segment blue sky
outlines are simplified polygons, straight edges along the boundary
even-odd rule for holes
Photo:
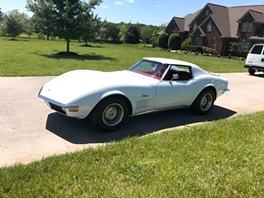
[[[264,0],[234,0],[230,1],[224,0],[213,0],[209,1],[203,0],[104,0],[94,11],[102,20],[106,19],[107,21],[116,23],[120,22],[124,22],[141,23],[151,25],[160,25],[169,23],[173,16],[182,17],[190,13],[193,13],[200,9],[204,7],[208,2],[220,5],[229,6],[258,5],[264,5]],[[30,16],[31,14],[25,9],[26,0],[0,0],[0,7],[4,13],[17,8],[20,12],[24,12]]]

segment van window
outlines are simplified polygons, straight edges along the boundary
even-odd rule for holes
[[[255,45],[251,51],[251,54],[261,54],[263,47],[262,45]]]

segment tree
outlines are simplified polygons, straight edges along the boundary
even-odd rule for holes
[[[34,29],[36,33],[40,33],[46,35],[48,41],[50,37],[53,34],[54,26],[53,20],[55,19],[55,14],[53,10],[52,4],[52,0],[39,0],[35,1],[27,1],[27,8],[35,14],[32,16],[32,20],[34,25]]]
[[[125,35],[124,40],[126,43],[130,44],[134,44],[139,43],[140,35],[140,33],[136,27],[130,26],[132,27],[129,27]]]
[[[0,7],[0,23],[3,19],[3,13]]]
[[[113,23],[108,22],[108,24],[107,22],[104,28],[104,33],[105,39],[109,40],[110,38],[113,41],[118,41],[120,39],[119,34],[119,30],[115,24]]]
[[[34,28],[33,19],[28,17],[25,18],[24,31],[23,32],[27,34],[29,38],[30,38],[30,37],[33,33],[34,32]]]
[[[127,26],[124,24],[122,24],[119,30],[119,38],[122,40],[124,40],[125,35],[127,30]]]
[[[154,29],[149,26],[145,26],[141,28],[141,37],[145,44],[146,42],[146,44],[150,43],[150,40],[152,36],[153,30]]]
[[[82,21],[82,31],[81,38],[85,43],[86,46],[88,46],[88,41],[90,41],[95,40],[98,35],[99,35],[101,26],[100,19],[97,15],[93,16],[93,14],[86,14]]]
[[[99,5],[103,0],[89,0],[88,3],[80,0],[27,0],[27,8],[35,14],[38,21],[48,23],[48,26],[51,27],[50,32],[53,36],[57,36],[66,40],[66,50],[68,54],[70,51],[70,39],[78,39],[82,36],[83,32],[83,25],[87,25],[87,23],[83,23],[83,19],[86,18],[87,20],[87,15],[92,15],[92,9],[94,9],[96,5]],[[92,20],[92,16],[88,19]],[[47,27],[47,25],[45,23],[44,25]]]
[[[27,17],[24,13],[21,13],[17,10],[13,10],[4,15],[4,33],[11,35],[13,40],[20,34],[23,33],[25,24]]]

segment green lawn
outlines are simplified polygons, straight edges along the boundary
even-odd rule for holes
[[[53,55],[66,49],[66,45],[64,41],[51,41],[32,39],[19,39],[16,41],[11,41],[7,38],[0,38],[0,76],[37,76],[58,75],[67,71],[77,69],[88,69],[105,71],[109,71],[126,69],[139,60],[144,57],[160,57],[173,58],[192,62],[209,71],[218,73],[225,72],[246,72],[244,65],[244,61],[240,60],[232,60],[223,58],[199,56],[174,53],[163,51],[157,49],[137,46],[92,43],[89,47],[84,47],[82,43],[74,42],[71,43],[71,51],[79,54],[81,56],[75,57],[64,57]]]
[[[99,197],[121,197],[144,197],[220,197],[264,197],[264,124],[263,120],[264,112],[244,116],[240,116],[230,119],[226,119],[195,126],[142,137],[133,137],[126,140],[79,152],[49,158],[27,165],[18,165],[6,168],[0,168],[0,197]]]

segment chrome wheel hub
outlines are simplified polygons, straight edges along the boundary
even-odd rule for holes
[[[200,104],[201,108],[203,111],[207,111],[212,106],[213,102],[213,96],[210,94],[208,93],[204,95],[202,99]]]
[[[104,123],[105,124],[109,126],[114,126],[118,124],[123,120],[124,114],[124,109],[121,105],[117,103],[115,103],[108,105],[104,110],[102,116],[102,120]]]

